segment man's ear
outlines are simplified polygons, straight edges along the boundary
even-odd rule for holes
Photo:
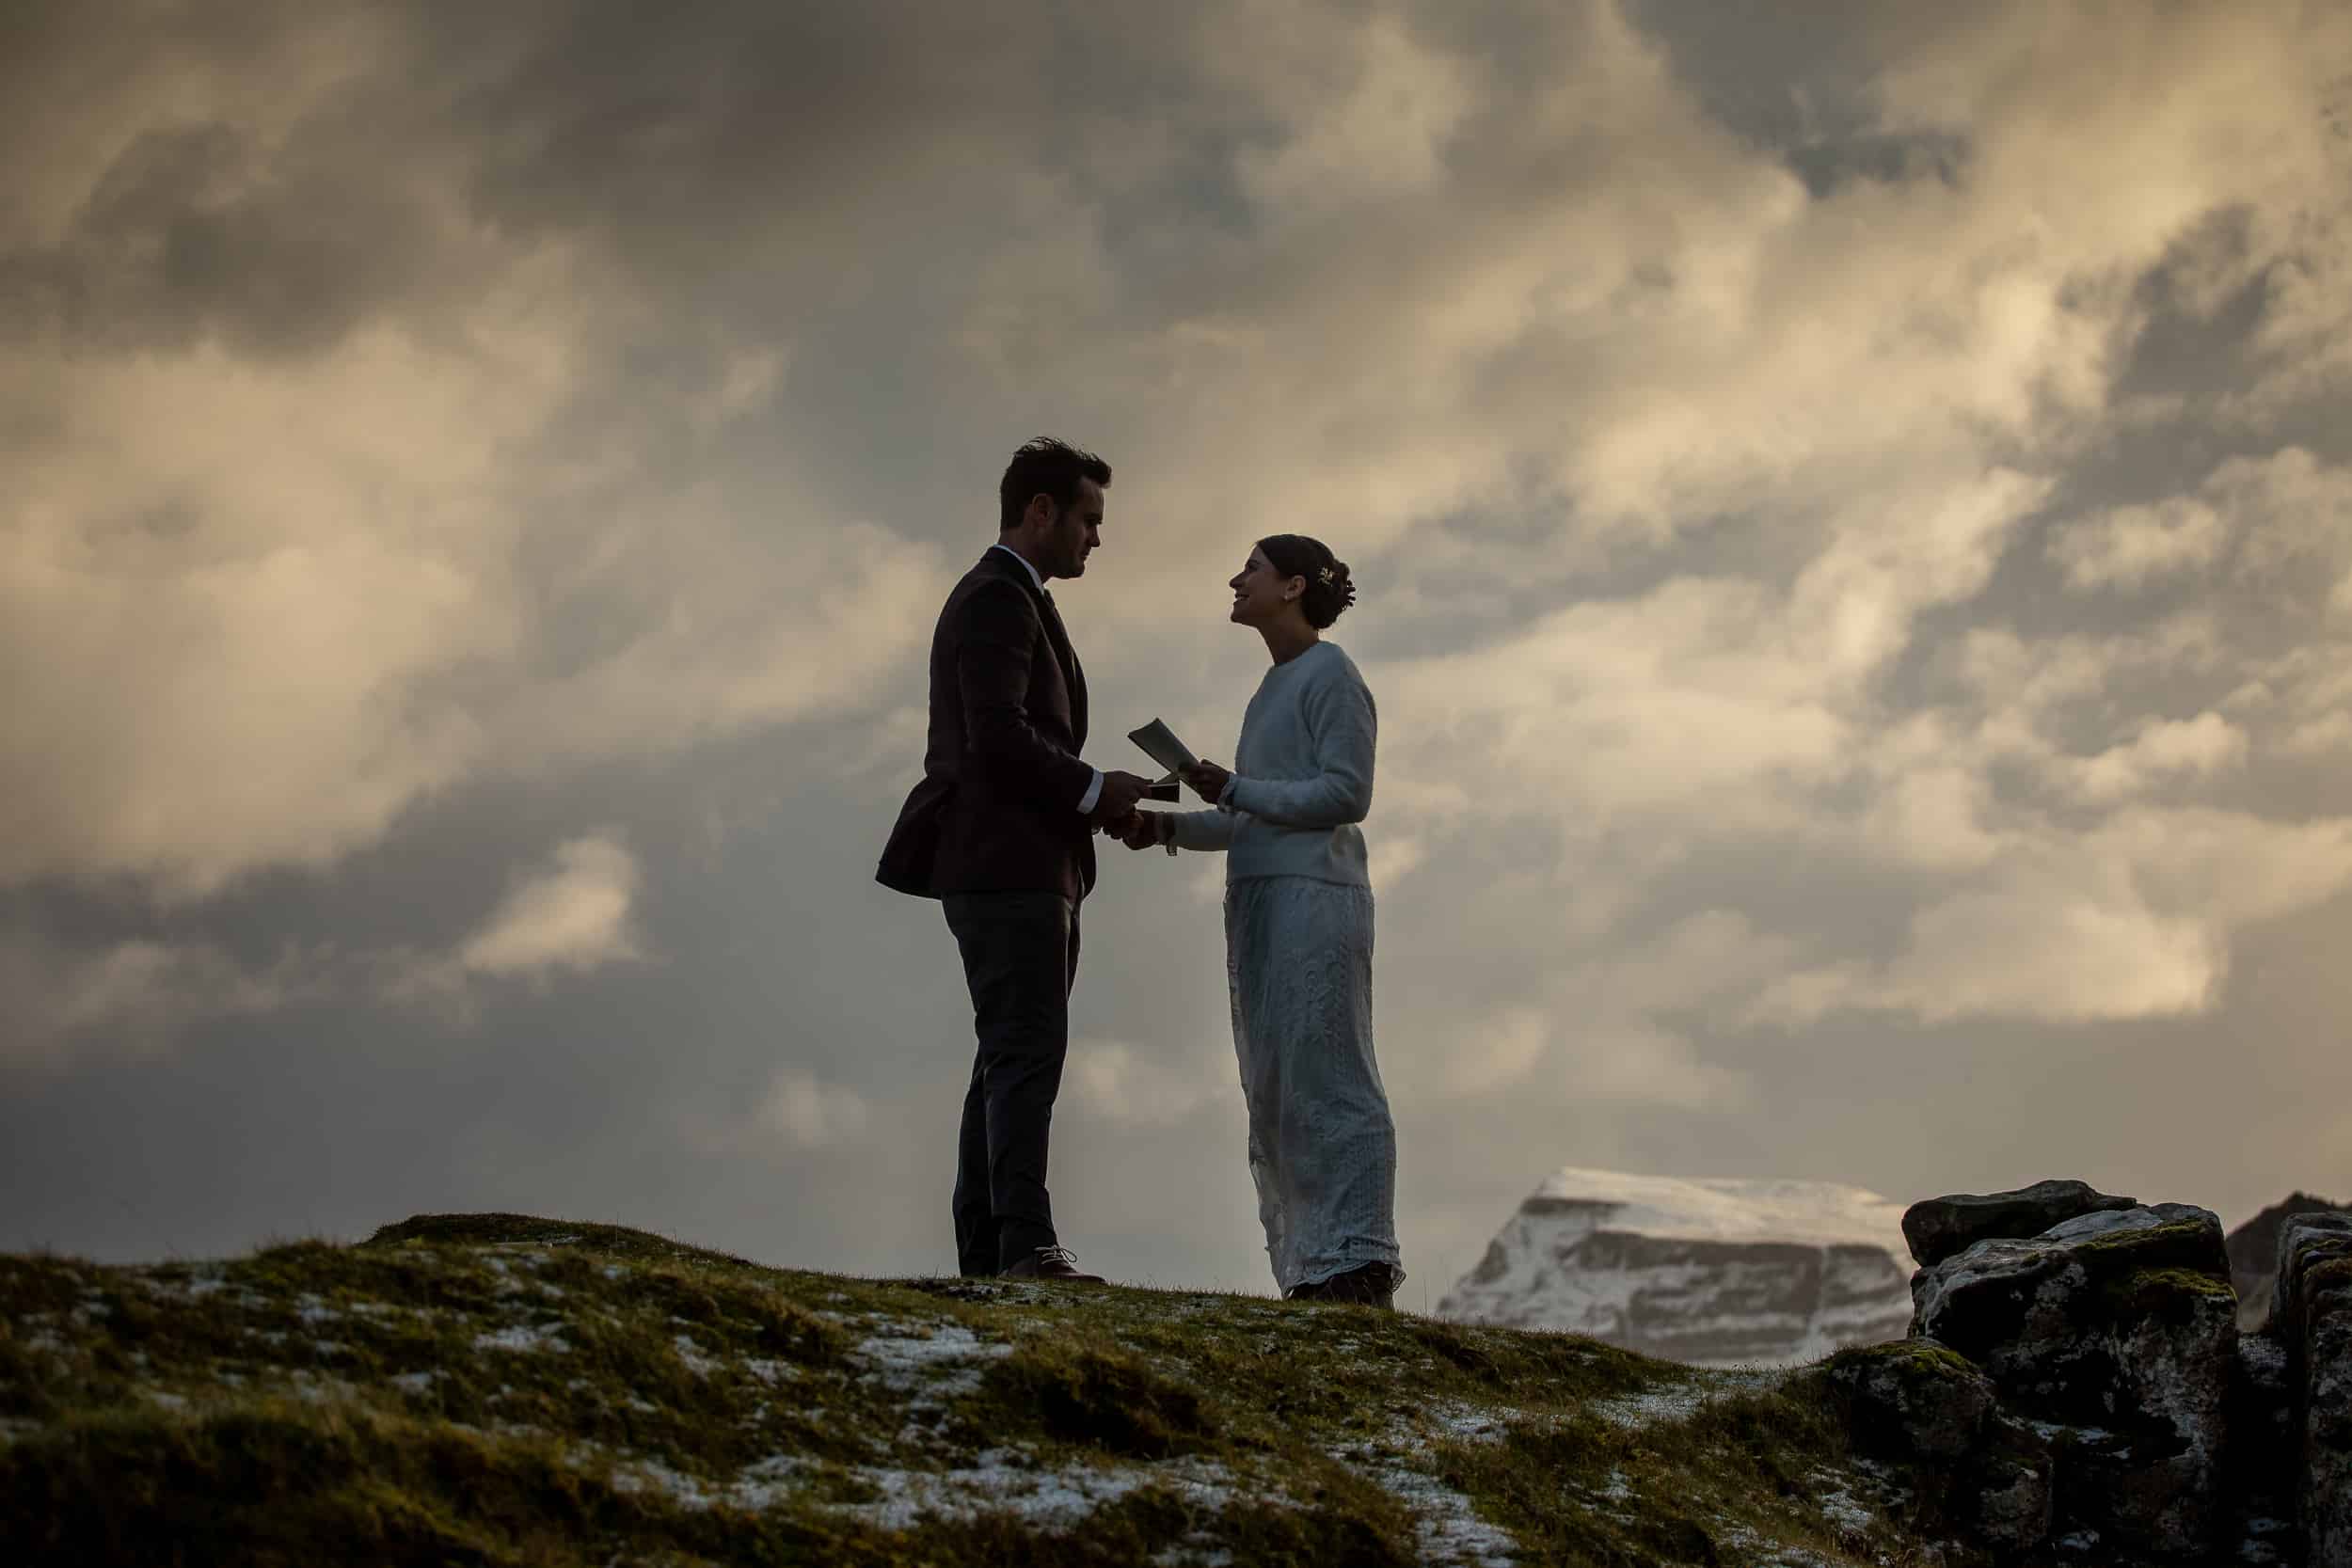
[[[1035,525],[1050,527],[1054,520],[1057,506],[1047,493],[1040,492],[1031,497],[1024,513],[1023,518],[1025,525]]]

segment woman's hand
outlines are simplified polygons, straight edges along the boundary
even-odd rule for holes
[[[1119,836],[1123,844],[1132,850],[1140,850],[1157,846],[1161,842],[1158,827],[1159,819],[1166,814],[1158,813],[1136,812],[1130,816]]]
[[[1182,780],[1205,800],[1213,804],[1218,801],[1232,776],[1228,770],[1212,762],[1201,759],[1181,772]]]

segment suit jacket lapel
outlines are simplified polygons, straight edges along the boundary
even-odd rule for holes
[[[1082,668],[1057,610],[1048,598],[1046,606],[1046,624],[1050,634],[1055,638],[1071,692],[1072,728],[1074,744],[1083,748],[1088,733],[1088,693]]]
[[[1063,673],[1070,691],[1072,730],[1074,743],[1083,746],[1087,733],[1088,704],[1084,674],[1066,629],[1051,599],[1031,578],[1024,562],[1008,558],[1005,550],[990,549],[988,558],[1029,594]]]
[[[1066,629],[1049,594],[1041,594],[1040,608],[1043,624],[1062,669],[1070,690],[1073,736],[1076,744],[1083,745],[1087,731],[1087,694],[1083,672]]]

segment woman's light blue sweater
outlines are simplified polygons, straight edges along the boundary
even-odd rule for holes
[[[1228,851],[1228,880],[1294,875],[1350,885],[1370,886],[1361,822],[1371,809],[1377,716],[1372,696],[1355,664],[1337,644],[1321,640],[1299,656],[1269,669],[1247,707],[1235,753],[1232,783],[1218,808],[1174,815],[1173,843],[1182,849]]]

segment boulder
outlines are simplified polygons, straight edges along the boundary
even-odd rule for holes
[[[1839,1352],[1824,1368],[1828,1387],[1861,1451],[1915,1468],[1921,1502],[1927,1508],[2000,1552],[2024,1552],[2046,1538],[2052,1519],[2052,1459],[2048,1445],[2030,1427],[2001,1413],[1992,1380],[1963,1357],[1931,1339],[1915,1338]]]
[[[1856,1440],[1866,1452],[1908,1461],[1950,1461],[1974,1451],[1997,1407],[1997,1393],[1989,1378],[1964,1357],[1931,1339],[1920,1338],[1842,1351],[1826,1363],[1828,1384]]]
[[[1900,1227],[1914,1259],[1923,1267],[1932,1267],[1978,1242],[1993,1238],[2026,1238],[2039,1235],[2053,1226],[2088,1212],[2136,1208],[2135,1198],[2102,1194],[2081,1180],[2049,1179],[2020,1189],[1986,1195],[1949,1195],[1915,1203],[1903,1214]]]
[[[2284,1346],[2295,1432],[2299,1441],[2301,1481],[2298,1513],[2310,1562],[2315,1567],[2352,1564],[2352,1213],[2301,1214],[2285,1220],[2280,1230],[2273,1329]]]
[[[1913,1335],[1935,1339],[1984,1369],[2008,1410],[2033,1422],[2056,1449],[2055,1529],[2097,1539],[2105,1552],[2155,1560],[2197,1558],[2212,1549],[2237,1344],[2234,1300],[2218,1217],[2192,1205],[2168,1204],[2083,1212],[2033,1237],[1982,1239],[1915,1275]]]

